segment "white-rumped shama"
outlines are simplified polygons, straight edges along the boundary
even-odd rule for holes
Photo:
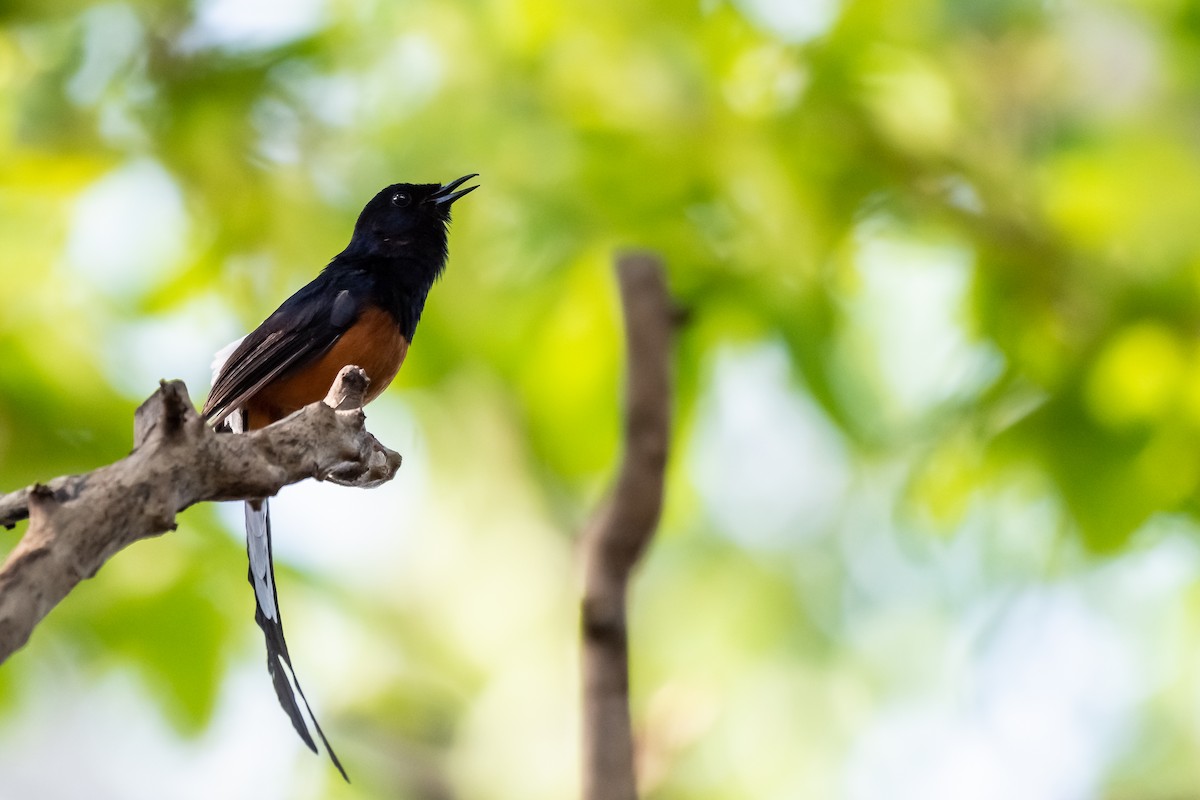
[[[370,380],[367,403],[388,387],[404,360],[432,285],[445,268],[448,253],[447,233],[451,204],[477,187],[455,190],[476,175],[471,174],[445,184],[394,184],[382,190],[365,206],[356,223],[349,245],[328,264],[318,277],[291,296],[254,331],[217,354],[212,389],[201,413],[211,424],[236,433],[261,428],[324,398],[342,367],[354,364],[364,369]],[[317,751],[294,695],[300,697],[329,756],[344,778],[349,779],[320,727],[295,676],[283,633],[273,572],[271,530],[266,498],[245,503],[250,582],[256,595],[256,619],[266,638],[268,666],[279,701],[309,749]]]

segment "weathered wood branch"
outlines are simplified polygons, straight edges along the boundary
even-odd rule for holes
[[[267,428],[240,435],[217,434],[198,416],[181,381],[165,382],[135,413],[133,450],[128,457],[89,473],[62,477],[0,497],[0,525],[11,528],[18,521],[29,517],[29,529],[0,569],[0,663],[25,643],[38,622],[82,580],[92,576],[117,551],[138,540],[174,530],[176,513],[198,502],[260,498],[274,495],[284,486],[310,477],[369,488],[392,479],[400,466],[401,456],[381,445],[364,427],[363,401],[369,381],[361,368],[343,368],[325,400],[311,405]]]
[[[654,533],[662,509],[664,477],[669,441],[671,392],[670,377],[671,333],[674,317],[659,259],[647,253],[630,253],[618,259],[617,272],[624,314],[628,366],[625,393],[624,453],[612,494],[588,525],[583,537],[585,581],[582,609],[583,659],[583,797],[587,800],[636,800],[637,792],[629,701],[626,600],[629,577]]]

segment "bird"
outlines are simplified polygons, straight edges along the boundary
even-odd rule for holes
[[[202,417],[221,432],[239,433],[262,428],[324,397],[341,369],[349,364],[362,367],[371,381],[364,402],[374,400],[392,381],[407,355],[430,290],[446,268],[451,205],[479,186],[458,189],[478,174],[470,174],[443,184],[396,183],[381,190],[366,204],[357,219],[349,244],[311,281],[288,298],[252,332],[222,349],[213,362],[213,384],[202,410]],[[345,781],[350,779],[322,730],[297,679],[284,637],[273,565],[272,533],[267,498],[245,501],[248,577],[255,594],[255,620],[265,635],[268,670],[279,701],[301,739],[314,753],[318,752],[295,698],[298,694],[327,753]]]

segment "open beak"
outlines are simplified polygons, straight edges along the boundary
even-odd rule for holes
[[[479,174],[470,174],[450,182],[443,185],[428,197],[428,200],[439,206],[449,206],[457,200],[477,188],[479,186],[472,186],[456,192],[454,190],[462,184],[477,176]]]

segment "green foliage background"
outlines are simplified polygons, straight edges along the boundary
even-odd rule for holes
[[[132,411],[162,377],[185,377],[200,400],[209,353],[255,324],[343,246],[361,203],[386,183],[481,173],[482,188],[455,208],[449,273],[435,290],[403,375],[368,416],[383,439],[407,456],[400,484],[372,496],[322,490],[305,502],[344,522],[291,552],[281,523],[281,589],[299,667],[357,783],[342,787],[326,764],[298,755],[262,670],[235,516],[191,509],[177,532],[124,552],[56,609],[0,677],[4,774],[28,793],[46,764],[83,759],[77,777],[127,797],[220,796],[558,798],[576,792],[575,537],[616,459],[621,351],[610,255],[629,244],[660,251],[689,322],[679,335],[676,442],[664,528],[634,591],[633,678],[644,782],[650,798],[1183,796],[1198,784],[1196,496],[1200,456],[1200,13],[1178,0],[705,2],[311,2],[292,12],[263,1],[257,35],[225,18],[231,4],[7,2],[0,12],[0,490],[110,462],[128,451]],[[159,734],[125,742],[87,709],[101,695],[136,719],[167,719]],[[254,745],[284,753],[263,767],[221,750],[223,707]],[[30,727],[79,715],[74,752],[42,750]],[[180,775],[143,766],[143,747],[216,768]],[[237,718],[239,669],[263,704]],[[60,719],[46,710],[65,691],[71,711]],[[104,776],[100,763],[140,765]]]

